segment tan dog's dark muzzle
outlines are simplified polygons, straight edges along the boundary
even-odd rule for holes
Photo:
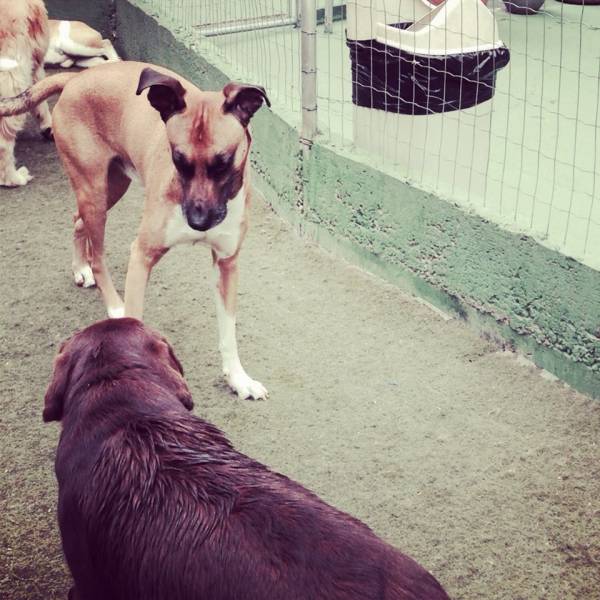
[[[217,225],[223,221],[227,214],[227,208],[225,205],[212,208],[208,208],[192,203],[188,203],[183,206],[183,211],[188,224],[191,228],[200,231],[206,231]]]

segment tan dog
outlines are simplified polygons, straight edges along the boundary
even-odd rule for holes
[[[266,389],[247,375],[239,360],[235,332],[237,258],[247,227],[247,214],[250,192],[248,159],[251,141],[248,123],[263,102],[270,103],[261,87],[230,83],[218,92],[204,92],[169,70],[137,62],[119,62],[99,66],[79,73],[62,73],[47,78],[17,98],[0,100],[0,116],[26,112],[43,100],[64,88],[53,113],[56,144],[77,199],[78,211],[75,216],[73,271],[77,284],[86,287],[97,283],[110,316],[142,317],[145,289],[152,268],[172,246],[185,242],[203,242],[211,248],[216,275],[216,298],[220,348],[224,373],[230,386],[241,397],[265,398]],[[137,172],[146,190],[146,200],[138,235],[132,245],[126,281],[124,305],[114,286],[104,261],[104,236],[107,211],[126,193],[132,172]]]
[[[0,97],[13,96],[22,92],[31,85],[44,77],[43,61],[48,45],[48,22],[46,10],[42,0],[0,0]],[[0,186],[24,186],[32,177],[25,166],[16,169],[14,154],[14,147],[17,134],[24,127],[25,115],[8,118],[0,118]],[[45,136],[50,139],[52,122],[47,103],[43,102],[35,108],[34,113]]]
[[[101,34],[83,22],[77,21],[67,21],[49,20],[50,42],[44,61],[46,65],[55,65],[65,68],[75,66],[87,68],[108,62],[120,61],[120,59],[110,41],[102,38]]]

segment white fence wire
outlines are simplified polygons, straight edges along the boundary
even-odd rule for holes
[[[513,14],[537,0],[491,0],[447,0],[437,6],[422,0],[239,0],[146,0],[146,4],[177,27],[197,36],[198,49],[234,78],[256,82],[266,87],[276,110],[311,138],[313,131],[302,127],[302,106],[316,98],[317,140],[354,152],[360,159],[509,228],[534,236],[539,240],[598,269],[600,263],[600,6],[574,5],[548,0],[533,15]],[[307,59],[301,52],[302,37],[313,36],[315,73],[307,78]],[[511,60],[502,68],[501,47],[507,47]]]

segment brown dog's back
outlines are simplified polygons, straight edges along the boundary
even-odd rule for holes
[[[130,318],[96,325],[72,338],[58,358],[54,378],[46,398],[45,419],[62,418],[63,430],[56,460],[56,471],[59,484],[59,519],[64,550],[75,581],[78,599],[87,600],[434,600],[449,598],[435,579],[417,563],[377,537],[365,524],[330,506],[297,483],[236,451],[218,428],[185,411],[191,405],[173,354],[163,349],[163,340]]]
[[[365,525],[327,505],[302,487],[235,451],[217,429],[191,415],[175,412],[133,419],[129,414],[127,425],[112,434],[100,448],[90,471],[77,482],[78,493],[60,470],[61,489],[71,489],[71,501],[61,503],[60,520],[64,540],[74,540],[75,550],[66,552],[78,587],[85,591],[84,598],[191,600],[196,598],[262,600],[395,600],[404,599],[435,600],[448,598],[434,578],[412,560],[378,539]],[[95,560],[81,561],[81,556],[93,556]],[[73,518],[79,526],[72,528]]]

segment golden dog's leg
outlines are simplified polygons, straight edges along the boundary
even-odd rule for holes
[[[52,139],[52,119],[48,104],[45,100],[33,109],[33,112],[39,124],[43,136],[47,139]],[[33,82],[34,84],[43,79],[45,75],[43,64],[40,64],[34,72],[33,77]]]
[[[24,165],[17,169],[15,163],[14,150],[16,133],[21,117],[11,117],[9,118],[0,118],[0,186],[13,187],[26,185],[32,178],[27,168]]]
[[[107,38],[102,41],[103,52],[109,62],[116,62],[121,60],[114,48],[112,44]]]
[[[219,348],[222,358],[223,372],[231,389],[236,392],[240,399],[250,398],[259,399],[265,399],[268,395],[266,388],[259,382],[254,380],[248,376],[243,367],[239,358],[236,335],[236,315],[238,274],[237,259],[237,253],[231,257],[220,260],[213,250],[213,260],[216,281],[215,288],[215,297],[219,336]]]

